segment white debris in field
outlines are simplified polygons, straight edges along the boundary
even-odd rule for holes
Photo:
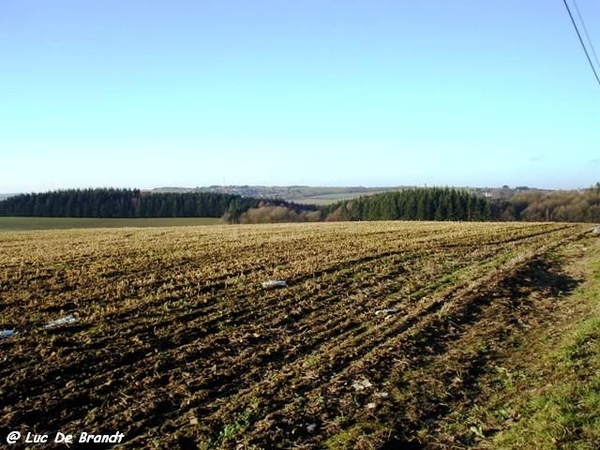
[[[363,379],[359,381],[355,381],[352,385],[352,386],[355,390],[360,391],[364,390],[373,386],[371,382],[365,378],[363,378]]]
[[[379,398],[388,398],[389,396],[390,395],[386,392],[378,392],[374,394],[374,397]]]
[[[51,328],[60,325],[67,324],[71,324],[77,322],[77,319],[71,314],[61,318],[50,321],[43,327],[46,328]]]
[[[398,311],[399,308],[397,307],[390,307],[392,308],[388,308],[375,311],[375,315],[386,314],[392,314]]]
[[[600,235],[600,226],[596,226],[593,230],[592,233],[598,235]]]
[[[309,433],[313,433],[315,432],[317,427],[316,423],[313,423],[307,426],[307,430]]]
[[[367,409],[375,409],[377,405],[375,404],[377,403],[371,402],[366,405]]]
[[[262,287],[266,289],[270,289],[277,288],[286,287],[287,285],[286,281],[282,280],[270,280],[262,283]]]
[[[8,338],[16,334],[15,330],[2,330],[4,331],[0,332],[0,338]]]

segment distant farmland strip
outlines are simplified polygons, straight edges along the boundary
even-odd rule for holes
[[[161,227],[211,225],[218,224],[221,220],[217,218],[108,218],[101,218],[35,217],[0,217],[0,232],[8,231],[45,230],[62,229],[95,228],[147,227]]]

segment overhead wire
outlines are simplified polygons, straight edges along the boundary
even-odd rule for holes
[[[589,54],[584,42],[581,36],[581,34],[575,20],[574,19],[570,9],[566,0],[562,0],[566,8],[572,23],[578,36],[581,45],[585,53],[590,66],[594,74],[599,86],[600,86],[600,78],[597,73]]]
[[[592,42],[590,38],[584,21],[577,4],[576,0],[572,0],[578,17],[581,24],[588,43],[591,49],[591,51],[595,59],[597,65],[600,67],[600,62],[597,55],[594,47]]]

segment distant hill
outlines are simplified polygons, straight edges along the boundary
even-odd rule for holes
[[[364,187],[360,186],[340,187],[289,186],[260,186],[238,185],[214,185],[210,186],[192,188],[170,187],[163,187],[152,189],[151,192],[156,193],[214,193],[235,195],[239,195],[243,197],[264,198],[277,198],[296,203],[325,205],[333,203],[343,200],[349,200],[361,196],[379,193],[399,191],[410,188],[412,186],[380,187]]]
[[[286,186],[212,185],[201,187],[190,188],[176,187],[162,187],[149,190],[153,193],[213,193],[235,195],[256,198],[276,198],[296,203],[319,205],[329,205],[346,200],[352,200],[362,196],[391,192],[397,192],[416,188],[414,186],[373,187],[353,186],[328,187],[322,186]],[[466,187],[455,187],[459,189],[464,189],[482,197],[495,200],[507,200],[515,195],[523,193],[549,193],[553,191],[522,186],[512,187],[505,186],[496,188]]]
[[[212,185],[208,186],[190,188],[182,187],[164,187],[142,190],[142,192],[157,193],[209,193],[235,195],[260,199],[275,198],[301,204],[328,205],[345,200],[351,200],[363,196],[389,192],[396,192],[415,188],[415,186],[372,187],[354,186],[340,186],[336,187],[322,186],[301,186],[297,185],[289,186]],[[527,193],[549,193],[553,191],[522,186],[511,188],[507,186],[493,188],[469,187],[461,187],[475,194],[491,199],[507,200],[518,194]],[[0,193],[0,201],[20,194],[17,193]]]

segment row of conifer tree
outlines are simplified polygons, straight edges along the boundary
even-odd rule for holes
[[[332,220],[392,220],[483,221],[492,219],[492,206],[488,200],[467,191],[450,188],[415,188],[400,191],[383,193],[340,202],[328,207],[328,217]]]
[[[503,220],[594,222],[600,221],[600,183],[590,189],[579,191],[519,194],[507,200],[491,200],[464,189],[446,188],[415,188],[360,197],[324,206],[297,204],[278,199],[255,198],[223,193],[160,193],[144,192],[137,189],[77,189],[16,195],[0,201],[0,215],[7,216],[124,218],[181,217],[208,217],[221,218],[232,223],[261,220],[303,221],[326,220],[416,220],[471,221]]]
[[[0,214],[15,216],[66,217],[115,218],[189,217],[222,217],[228,210],[241,213],[252,207],[257,206],[257,200],[250,198],[245,198],[237,195],[214,193],[145,193],[135,189],[123,189],[104,188],[100,189],[79,189],[17,195],[0,201]]]

